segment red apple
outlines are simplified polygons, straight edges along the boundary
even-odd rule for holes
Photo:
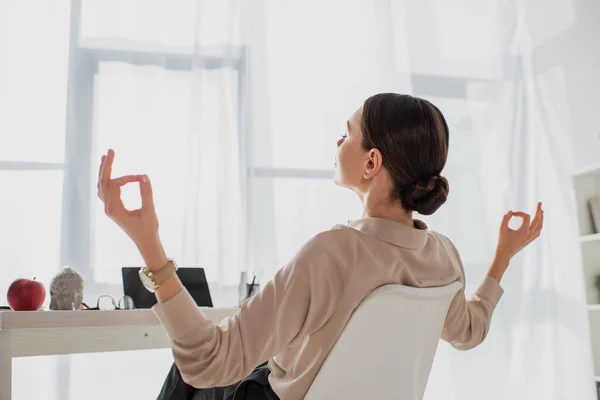
[[[17,311],[35,311],[39,310],[45,301],[46,293],[45,287],[41,282],[35,281],[35,277],[33,280],[25,279],[17,279],[11,284],[8,290],[7,297],[8,303],[12,310]]]

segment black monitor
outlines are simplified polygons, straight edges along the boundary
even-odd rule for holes
[[[199,307],[213,307],[213,305],[205,273],[203,268],[179,268],[176,272],[184,287],[187,289]],[[143,285],[139,277],[139,267],[122,267],[122,274],[124,295],[129,296],[133,299],[134,304],[137,309],[151,308],[157,301],[154,293],[149,292]]]

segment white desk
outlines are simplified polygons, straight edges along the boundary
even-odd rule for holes
[[[118,311],[49,311],[27,312],[0,311],[0,400],[7,400],[11,399],[12,357],[20,357],[118,351],[169,348],[170,344],[166,334],[151,310],[120,310]],[[217,323],[235,313],[237,309],[216,309],[208,308],[203,310],[206,316]]]

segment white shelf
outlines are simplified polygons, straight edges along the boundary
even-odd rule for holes
[[[597,241],[600,241],[600,233],[595,233],[597,234],[592,234],[580,236],[579,240],[580,240],[581,243]]]
[[[573,171],[572,180],[575,197],[576,214],[578,222],[581,257],[581,266],[583,273],[587,302],[586,306],[590,330],[591,348],[594,367],[594,382],[600,382],[600,290],[595,286],[596,278],[600,273],[600,233],[595,233],[595,227],[592,221],[589,205],[590,200],[600,195],[600,163],[595,163],[583,168]]]

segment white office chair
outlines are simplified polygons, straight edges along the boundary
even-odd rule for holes
[[[351,400],[356,399],[379,399],[418,400],[422,399],[449,306],[454,296],[462,287],[461,283],[455,282],[447,286],[434,288],[414,288],[401,285],[386,285],[377,289],[364,299],[354,312],[343,332],[331,351],[305,397],[306,400],[337,399]]]

